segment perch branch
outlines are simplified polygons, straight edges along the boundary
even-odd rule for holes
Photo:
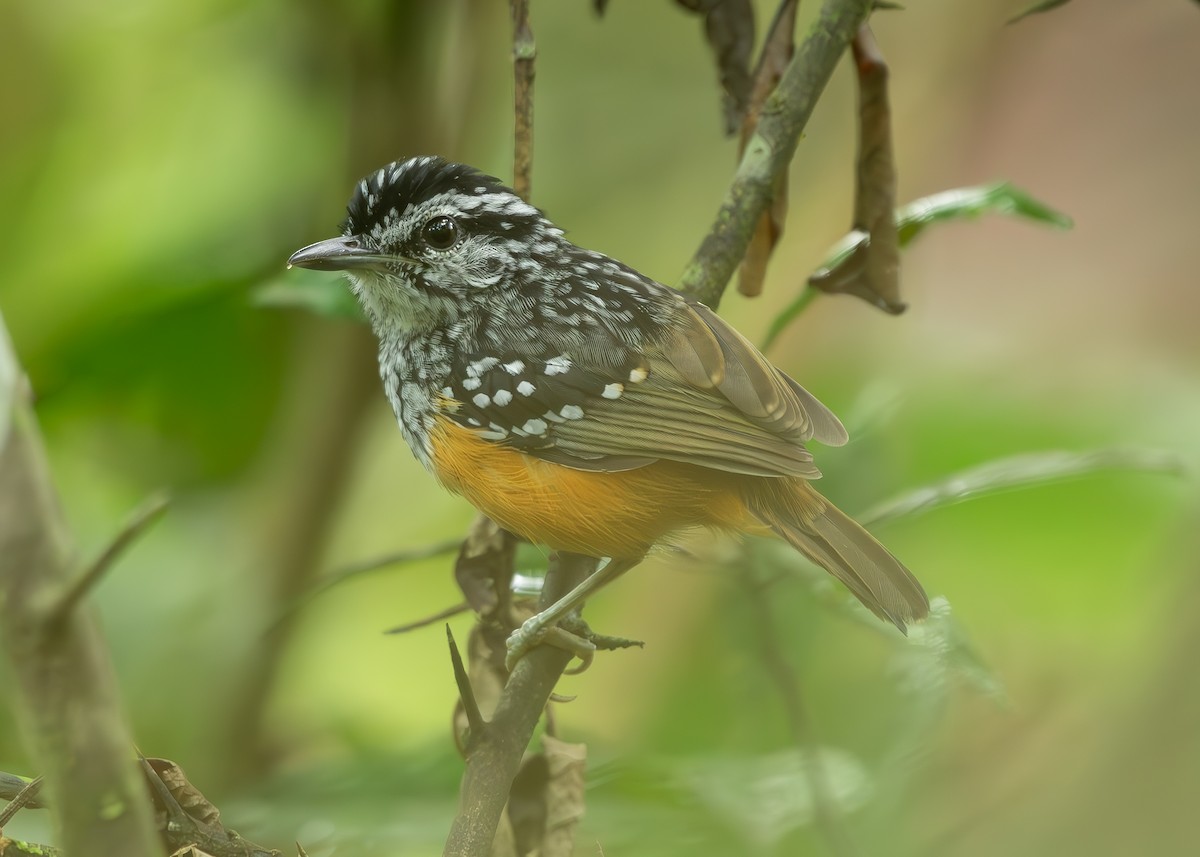
[[[498,824],[523,755],[556,683],[573,656],[567,651],[550,646],[537,646],[517,664],[502,694],[495,712],[478,737],[472,740],[461,790],[460,811],[453,823],[443,854],[447,857],[488,857]],[[559,552],[551,561],[539,603],[539,609],[548,609],[594,571],[596,562],[593,558]]]

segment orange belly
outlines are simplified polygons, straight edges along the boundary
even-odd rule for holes
[[[741,531],[757,523],[742,501],[742,477],[692,465],[663,461],[624,472],[584,471],[544,461],[498,443],[480,439],[472,431],[446,419],[439,419],[431,434],[433,471],[446,488],[461,495],[506,529],[550,548],[599,557],[638,559],[667,534],[688,528],[704,526]]]

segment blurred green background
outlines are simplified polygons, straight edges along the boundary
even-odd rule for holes
[[[244,836],[282,848],[298,838],[312,855],[437,854],[453,813],[460,765],[448,737],[454,686],[438,627],[397,637],[380,632],[459,601],[445,556],[351,580],[289,610],[320,578],[356,561],[461,535],[473,510],[439,490],[409,455],[378,386],[370,334],[356,323],[263,304],[258,293],[314,283],[282,265],[294,248],[334,234],[354,179],[394,158],[432,151],[510,177],[512,99],[506,3],[57,0],[0,5],[0,247],[0,309],[33,385],[55,476],[82,553],[94,554],[132,506],[160,487],[173,494],[173,508],[96,593],[140,749],[178,761]],[[1069,233],[996,217],[932,229],[904,257],[905,315],[892,319],[850,298],[819,298],[770,353],[847,420],[853,443],[816,451],[827,493],[851,512],[973,466],[1019,452],[1129,445],[1171,450],[1190,464],[1200,455],[1200,294],[1194,232],[1200,221],[1200,13],[1184,0],[1078,2],[1007,28],[1017,0],[931,0],[875,17],[874,30],[890,64],[901,201],[957,186],[1009,178],[1076,220]],[[852,621],[793,578],[769,590],[787,654],[796,666],[842,823],[863,854],[929,855],[1194,853],[1193,807],[1200,794],[1200,569],[1196,483],[1159,474],[1108,473],[984,498],[887,524],[878,533],[953,610],[907,642]],[[588,611],[594,628],[646,640],[646,650],[609,655],[559,689],[580,699],[558,709],[560,736],[590,744],[588,812],[578,836],[578,854],[825,854],[775,686],[761,666],[758,618],[727,564],[797,568],[768,546],[696,539],[698,562],[660,556],[597,598]],[[538,47],[534,200],[577,240],[672,283],[709,225],[735,163],[735,145],[721,136],[715,75],[699,22],[668,3],[615,0],[600,21],[585,2],[539,2],[531,10]],[[854,85],[844,62],[811,121],[791,175],[792,212],[761,300],[729,296],[721,310],[756,339],[849,225],[854,151]],[[0,769],[33,775],[7,708],[0,712]],[[24,812],[7,832],[38,838],[45,820]],[[758,2],[760,29],[774,6]]]

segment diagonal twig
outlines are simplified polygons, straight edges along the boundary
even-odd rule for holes
[[[100,555],[76,577],[70,581],[47,612],[47,624],[56,625],[68,616],[133,542],[164,514],[169,504],[169,498],[164,494],[156,494],[144,501],[130,516]]]
[[[428,626],[470,610],[470,605],[464,601],[417,620],[388,629],[383,633],[390,634],[403,634]]]
[[[468,721],[469,733],[464,744],[468,749],[472,744],[482,739],[487,724],[482,715],[458,647],[448,622],[445,627],[453,670],[461,701]]]
[[[38,806],[36,799],[40,790],[43,779],[39,776],[28,782],[10,801],[0,812],[0,832],[22,808]]]

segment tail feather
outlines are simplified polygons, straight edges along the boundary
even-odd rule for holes
[[[908,569],[867,531],[803,481],[798,479],[759,480],[770,486],[770,491],[758,491],[747,499],[747,506],[756,517],[807,557],[839,580],[871,611],[906,632],[906,622],[922,619],[928,615],[929,602],[922,586]]]

